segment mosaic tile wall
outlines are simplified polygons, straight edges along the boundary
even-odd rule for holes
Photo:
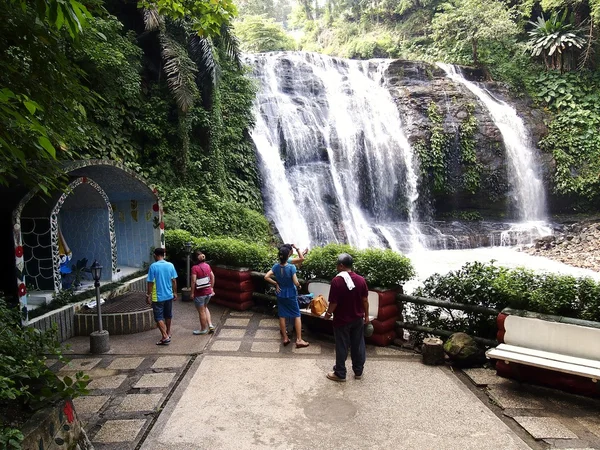
[[[103,266],[102,279],[110,281],[112,277],[111,270],[111,250],[108,222],[108,213],[106,208],[101,209],[65,210],[60,212],[60,224],[61,230],[66,241],[72,252],[72,258],[71,262],[74,266],[79,259],[88,258],[87,266],[89,267],[95,259]]]
[[[157,232],[153,224],[154,215],[152,208],[154,201],[136,201],[131,201],[112,203],[115,225],[115,230],[117,245],[118,266],[138,267],[142,267],[144,262],[151,262],[151,250],[155,245],[155,234]]]

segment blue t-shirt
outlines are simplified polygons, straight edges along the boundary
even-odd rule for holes
[[[152,294],[152,301],[157,302],[172,300],[174,297],[172,286],[172,280],[177,278],[177,273],[172,263],[164,260],[159,260],[150,265],[147,281],[154,283]]]
[[[287,264],[284,266],[278,263],[271,268],[274,274],[278,284],[280,288],[280,293],[277,294],[278,297],[285,298],[294,298],[297,296],[297,292],[296,287],[293,282],[293,276],[296,272],[296,267],[292,264]]]

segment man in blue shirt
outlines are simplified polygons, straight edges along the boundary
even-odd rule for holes
[[[146,302],[153,307],[154,318],[161,333],[161,340],[156,343],[158,345],[168,345],[171,341],[170,333],[172,316],[172,302],[176,299],[177,287],[177,274],[173,264],[165,260],[165,250],[157,247],[154,251],[154,257],[155,261],[150,267],[148,272]]]

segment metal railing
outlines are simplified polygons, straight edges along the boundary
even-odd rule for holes
[[[456,310],[479,313],[484,315],[495,316],[499,314],[498,310],[481,306],[457,303],[441,300],[407,295],[398,293],[396,297],[399,303],[404,302],[437,307],[452,310]],[[432,328],[409,322],[401,321],[397,321],[397,326],[410,330],[432,334],[444,337],[448,337],[454,333],[453,331]],[[475,336],[472,336],[474,340],[479,343],[490,346],[495,346],[498,344],[496,340],[492,340]]]

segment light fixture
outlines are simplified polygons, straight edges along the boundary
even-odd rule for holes
[[[99,264],[95,259],[90,268],[90,269],[92,276],[92,277],[96,283],[99,283],[101,277],[103,266]]]

